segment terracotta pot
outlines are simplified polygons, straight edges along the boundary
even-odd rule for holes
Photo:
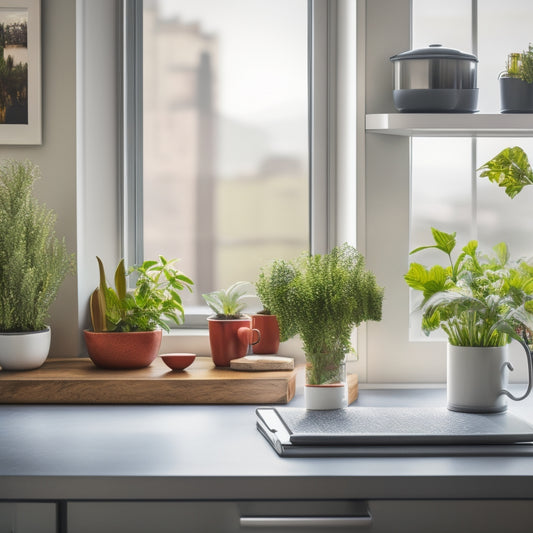
[[[256,354],[277,354],[280,342],[280,333],[277,318],[275,315],[256,314],[252,316],[252,328],[258,329],[261,337],[259,342],[253,346],[253,352]]]
[[[259,330],[251,328],[251,317],[246,317],[226,320],[208,317],[209,336],[212,358],[215,365],[219,367],[229,367],[231,360],[243,357],[247,354],[249,345],[259,342],[260,338]]]
[[[88,350],[89,356],[95,365],[103,368],[114,369],[137,369],[149,366],[158,354],[162,336],[162,330],[139,332],[93,332],[85,330],[84,335]]]

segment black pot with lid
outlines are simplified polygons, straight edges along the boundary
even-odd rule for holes
[[[400,111],[409,112],[476,112],[478,92],[477,85],[477,66],[478,60],[475,55],[434,44],[428,47],[408,51],[397,54],[390,58],[394,66],[394,78],[393,99],[395,107]]]

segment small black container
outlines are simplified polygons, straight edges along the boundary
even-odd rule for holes
[[[500,77],[499,81],[500,85],[500,93],[501,113],[533,113],[533,84],[528,83],[522,79],[509,77]]]

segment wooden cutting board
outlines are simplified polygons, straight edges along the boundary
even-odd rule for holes
[[[87,358],[50,359],[39,369],[28,371],[0,371],[0,403],[91,404],[286,404],[294,397],[295,389],[296,371],[240,372],[214,366],[210,358],[198,357],[190,367],[183,371],[171,371],[158,356],[148,368],[134,370],[108,370],[98,368]]]

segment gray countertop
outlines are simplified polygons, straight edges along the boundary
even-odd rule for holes
[[[199,499],[296,498],[533,498],[533,457],[382,457],[360,458],[279,458],[255,428],[255,406],[199,406],[5,405],[0,407],[0,500],[109,500],[132,499],[152,500]],[[355,406],[445,406],[445,389],[362,389]],[[510,405],[510,411],[533,422],[533,401],[529,399],[524,402]],[[299,389],[290,406],[303,405]]]

